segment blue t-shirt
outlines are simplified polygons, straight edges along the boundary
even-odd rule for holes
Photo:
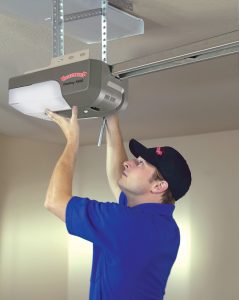
[[[165,293],[166,283],[178,252],[180,241],[180,234],[179,229],[172,215],[175,208],[174,204],[146,203],[131,207],[127,207],[127,197],[122,191],[119,199],[119,203],[103,202],[73,196],[68,203],[66,211],[66,223],[67,229],[70,234],[78,236],[93,243],[93,259],[91,275],[90,296],[90,300],[162,300]]]

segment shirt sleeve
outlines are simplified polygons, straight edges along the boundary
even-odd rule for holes
[[[116,246],[117,241],[123,229],[122,229],[126,224],[125,219],[126,221],[127,212],[125,208],[116,203],[106,202],[101,202],[87,198],[83,198],[75,196],[73,196],[70,200],[67,205],[66,212],[66,226],[69,233],[76,236],[80,237],[100,246],[100,247],[107,248],[113,251]]]

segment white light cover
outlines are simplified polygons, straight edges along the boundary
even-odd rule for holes
[[[45,114],[45,110],[48,109],[53,111],[70,110],[72,109],[62,96],[61,89],[59,83],[56,81],[51,80],[45,82],[33,84],[29,86],[21,87],[9,90],[9,104],[17,110],[27,115],[31,115],[31,116],[47,120],[51,119]]]

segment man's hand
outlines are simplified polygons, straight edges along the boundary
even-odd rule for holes
[[[72,109],[72,115],[71,119],[63,117],[57,114],[50,111],[51,110],[46,110],[46,113],[50,119],[60,126],[67,140],[67,143],[70,144],[75,144],[78,148],[79,144],[80,129],[77,118],[78,114],[78,110],[77,106],[73,106]]]

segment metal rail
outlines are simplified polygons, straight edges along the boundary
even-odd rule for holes
[[[155,72],[161,71],[167,69],[198,62],[223,56],[236,53],[239,53],[239,31],[235,31],[230,33],[225,34],[212,38],[188,45],[170,50],[164,51],[150,56],[128,61],[111,66],[112,74],[116,77],[123,79],[144,75]]]

